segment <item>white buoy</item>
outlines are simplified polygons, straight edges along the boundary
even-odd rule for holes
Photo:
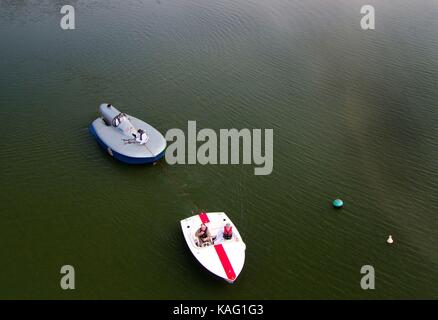
[[[388,245],[389,244],[393,244],[394,240],[393,241],[392,235],[389,235],[388,239],[387,240]]]

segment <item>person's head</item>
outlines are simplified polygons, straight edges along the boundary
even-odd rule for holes
[[[200,231],[205,231],[207,228],[207,226],[203,223],[202,222],[200,229],[202,230]]]

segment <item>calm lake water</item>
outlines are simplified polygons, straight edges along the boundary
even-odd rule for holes
[[[119,0],[69,1],[76,9],[76,31],[63,31],[59,26],[63,1],[0,0],[0,112],[2,141],[0,151],[0,298],[79,298],[184,299],[409,298],[438,298],[438,10],[438,1],[366,1],[376,8],[376,31],[362,31],[360,25],[362,1],[210,0]],[[98,104],[110,101],[124,111],[147,121],[164,133],[171,128],[187,129],[187,120],[196,120],[199,128],[274,128],[274,170],[270,176],[254,176],[252,165],[168,165],[164,160],[154,167],[132,167],[116,162],[101,150],[86,128],[96,117]],[[183,241],[179,221],[202,208],[212,211],[225,211],[237,225],[247,245],[245,268],[234,286],[216,279],[196,262]],[[60,268],[67,263],[76,268],[76,291],[60,290]],[[376,289],[365,291],[360,288],[360,267],[372,264],[376,273]],[[339,195],[346,204],[343,210],[335,211],[329,202]],[[393,234],[396,245],[386,245],[387,235]]]

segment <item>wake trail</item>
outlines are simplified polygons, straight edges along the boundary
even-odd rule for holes
[[[173,174],[170,173],[170,172],[162,162],[161,160],[158,164],[161,168],[164,173],[165,174],[180,193],[180,195],[187,198],[194,206],[194,210],[192,210],[192,213],[199,213],[201,210],[201,208],[191,195],[191,194],[184,189],[184,186],[181,185]]]

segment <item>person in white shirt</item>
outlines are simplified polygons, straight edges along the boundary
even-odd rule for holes
[[[148,138],[144,130],[140,129],[138,129],[136,136],[136,140],[139,144],[143,144],[142,145],[146,143]]]

